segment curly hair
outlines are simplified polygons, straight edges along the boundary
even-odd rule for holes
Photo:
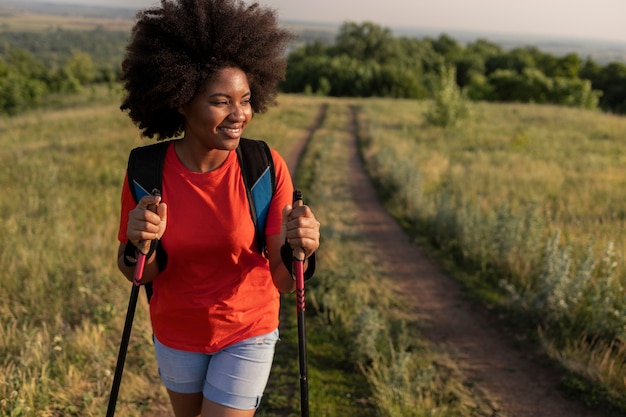
[[[161,7],[150,8],[139,12],[123,62],[121,79],[127,92],[120,107],[122,111],[129,110],[129,116],[142,132],[142,136],[153,138],[155,134],[159,140],[178,136],[184,130],[184,119],[177,109],[200,91],[218,70],[228,67],[237,67],[246,73],[251,91],[251,106],[254,112],[264,113],[270,105],[275,104],[279,82],[284,80],[286,64],[285,48],[293,37],[292,33],[278,27],[275,11],[255,3],[247,7],[242,0],[161,0]]]

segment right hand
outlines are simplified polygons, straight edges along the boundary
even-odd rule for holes
[[[129,212],[129,218],[127,228],[127,237],[133,244],[141,250],[140,246],[140,242],[148,242],[154,239],[160,239],[163,235],[166,229],[167,217],[167,204],[161,201],[161,196],[144,196],[135,208]]]

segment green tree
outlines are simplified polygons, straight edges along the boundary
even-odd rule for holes
[[[502,53],[502,48],[495,44],[483,39],[480,39],[467,45],[455,62],[457,73],[457,84],[462,87],[469,85],[473,79],[476,80],[478,75],[484,75],[486,71],[486,61],[489,59]]]
[[[456,69],[452,66],[444,68],[441,73],[439,86],[434,95],[434,104],[425,114],[427,122],[435,126],[446,127],[451,127],[457,124],[459,120],[467,116],[468,112],[467,101],[465,95],[456,83]]]
[[[442,34],[436,39],[431,41],[434,51],[443,57],[448,64],[454,63],[461,55],[463,51],[463,47],[453,38],[446,34]]]
[[[362,61],[372,60],[382,64],[393,62],[401,55],[399,46],[397,40],[393,35],[390,29],[382,27],[371,22],[367,22],[360,24],[350,22],[346,22],[340,27],[338,35],[336,39],[335,45],[332,49],[331,54],[336,55],[347,55],[357,60]]]
[[[509,70],[517,72],[520,75],[525,68],[532,68],[536,66],[534,49],[530,48],[516,48],[508,52],[490,57],[486,62],[486,75],[489,75],[498,70]]]
[[[581,78],[591,80],[593,83],[593,80],[597,80],[602,70],[602,67],[592,59],[588,57],[581,66],[579,77]]]
[[[72,55],[63,67],[63,71],[67,77],[76,79],[80,85],[86,85],[92,82],[96,76],[96,68],[90,55],[86,53],[78,51],[74,51]]]
[[[595,79],[592,79],[592,85],[594,89],[598,89],[602,91],[602,96],[600,101],[600,105],[603,109],[617,113],[626,114],[626,64],[617,62],[613,62],[603,67]]]
[[[15,115],[39,103],[41,99],[47,91],[46,85],[41,80],[30,78],[22,74],[13,68],[9,68],[2,64],[0,79],[0,112],[9,115]]]
[[[557,77],[553,79],[553,89],[550,97],[552,103],[576,107],[591,109],[597,109],[601,92],[597,90],[592,90],[592,85],[590,81],[577,78]]]
[[[50,77],[45,65],[36,59],[30,52],[18,49],[9,51],[7,61],[0,60],[0,112],[10,115],[13,115],[32,107],[40,102],[42,98],[49,90],[47,83]]]

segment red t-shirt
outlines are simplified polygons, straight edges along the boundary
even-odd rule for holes
[[[188,170],[178,159],[174,147],[170,145],[167,151],[163,170],[162,199],[168,206],[167,228],[160,242],[168,255],[167,267],[153,280],[153,296],[150,303],[150,313],[154,334],[161,343],[176,349],[197,352],[213,353],[242,340],[270,332],[278,327],[279,293],[273,283],[268,260],[257,251],[254,226],[236,152],[231,152],[221,167],[208,173],[198,173]],[[270,206],[265,233],[271,235],[280,233],[283,206],[291,203],[293,188],[292,181],[285,162],[276,151],[272,150],[276,175],[276,191]],[[120,242],[127,242],[126,231],[129,213],[136,205],[125,180],[121,200],[121,215],[118,237]]]

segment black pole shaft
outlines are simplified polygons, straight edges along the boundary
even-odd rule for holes
[[[122,377],[125,360],[131,332],[140,287],[133,284],[130,295],[124,328],[120,345],[116,367],[112,386],[107,410],[106,417],[113,417],[115,413],[116,404]]]
[[[299,358],[300,380],[301,404],[301,417],[309,417],[308,379],[306,351],[305,311],[306,307],[305,296],[304,269],[304,264],[305,254],[303,248],[295,248],[293,251],[293,271],[296,284],[296,293],[298,336]],[[295,189],[293,195],[293,207],[301,206],[303,203],[302,191]]]
[[[301,417],[309,417],[308,379],[307,361],[306,354],[306,342],[305,319],[305,307],[304,288],[297,290],[297,309],[299,357],[300,381],[301,405]]]

